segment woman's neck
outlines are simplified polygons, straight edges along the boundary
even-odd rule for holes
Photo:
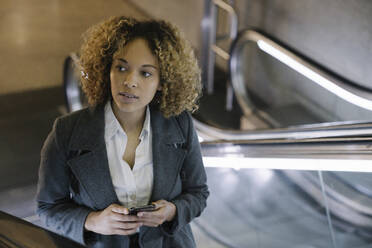
[[[146,108],[141,112],[142,111],[130,112],[124,112],[119,109],[114,102],[111,102],[111,106],[114,114],[117,119],[125,132],[128,133],[132,133],[134,132],[139,134],[142,130],[145,117]]]

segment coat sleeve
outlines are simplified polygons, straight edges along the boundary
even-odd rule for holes
[[[85,206],[78,205],[71,200],[69,187],[70,183],[70,172],[68,167],[66,164],[66,153],[62,146],[58,142],[60,129],[59,127],[60,123],[58,119],[54,123],[52,130],[48,136],[41,151],[41,159],[40,163],[38,187],[36,201],[37,199],[37,213],[40,219],[48,229],[85,245],[84,234],[84,226],[86,217],[92,210]]]
[[[160,227],[163,233],[168,236],[172,236],[180,229],[189,223],[195,218],[199,216],[206,206],[209,193],[206,174],[203,163],[198,137],[194,128],[192,119],[189,113],[184,113],[181,117],[179,121],[184,132],[186,128],[187,140],[187,154],[181,169],[182,193],[174,199],[170,201],[175,204],[177,209],[175,218],[170,222],[166,222]]]

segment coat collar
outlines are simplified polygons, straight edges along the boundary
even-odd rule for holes
[[[70,145],[70,150],[88,150],[92,151],[100,148],[105,145],[104,132],[105,124],[104,115],[104,103],[99,105],[83,110],[81,116],[76,124],[72,134]],[[150,106],[151,124],[154,138],[157,143],[174,144],[185,143],[185,138],[175,118],[166,119],[155,106]]]
[[[125,132],[121,126],[119,121],[116,117],[111,106],[111,102],[109,100],[104,107],[105,128],[104,133],[105,131],[105,141],[109,140],[110,139],[118,133],[118,132],[123,133],[126,135]],[[151,131],[150,116],[150,112],[149,107],[146,107],[145,114],[145,121],[144,119],[143,127],[139,136],[140,141],[141,139],[142,141],[144,137],[149,135]]]
[[[82,110],[80,117],[77,122],[73,130],[71,139],[70,140],[70,146],[69,146],[71,150],[81,150],[92,151],[102,147],[102,145],[105,145],[104,134],[104,128],[105,124],[104,119],[104,105],[103,104],[92,107]]]

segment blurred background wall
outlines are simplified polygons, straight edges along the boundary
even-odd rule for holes
[[[11,93],[60,85],[62,80],[62,68],[65,57],[72,51],[77,51],[80,45],[81,35],[88,27],[106,17],[113,15],[144,16],[138,10],[120,0],[112,0],[108,1],[100,0],[89,1],[59,0],[0,0],[0,53],[1,57],[0,68],[0,94]]]
[[[90,26],[109,16],[118,15],[123,15],[141,18],[155,17],[164,18],[182,26],[187,38],[196,46],[199,40],[199,29],[202,12],[203,2],[198,0],[186,1],[177,0],[173,1],[168,0],[152,1],[147,0],[141,1],[109,0],[110,1],[98,0],[91,1],[85,0],[78,1],[70,0],[35,0],[31,1],[25,0],[0,0],[0,53],[1,57],[0,68],[0,95],[57,86],[61,85],[62,77],[62,68],[64,60],[69,53],[79,49],[81,42],[81,34]]]

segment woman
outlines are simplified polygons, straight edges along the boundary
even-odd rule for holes
[[[90,103],[90,107],[57,119],[42,149],[37,199],[38,205],[38,213],[45,226],[61,234],[90,247],[196,247],[189,223],[203,211],[209,194],[197,136],[190,115],[187,111],[194,111],[197,107],[196,102],[201,91],[200,74],[194,54],[190,46],[180,35],[176,28],[164,21],[138,21],[134,19],[122,17],[113,17],[87,30],[81,51],[80,64],[82,71],[82,87]],[[154,202],[155,211],[129,214],[129,207],[139,207]]]

